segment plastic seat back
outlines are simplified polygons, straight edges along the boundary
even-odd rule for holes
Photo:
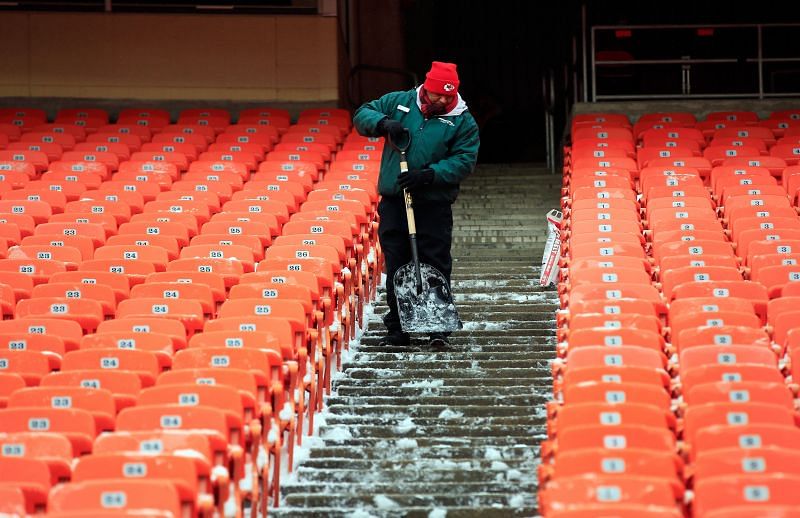
[[[156,480],[132,480],[119,478],[115,479],[86,481],[60,485],[51,492],[48,499],[48,511],[53,513],[66,512],[73,512],[85,515],[99,516],[107,510],[152,513],[164,513],[169,516],[180,516],[182,511],[179,493],[175,486]]]

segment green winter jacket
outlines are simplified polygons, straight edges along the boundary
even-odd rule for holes
[[[408,91],[392,92],[361,106],[354,115],[354,126],[362,136],[378,136],[376,125],[387,116],[400,122],[410,130],[411,144],[407,151],[408,166],[410,170],[428,168],[434,171],[433,183],[414,192],[415,202],[454,202],[459,192],[459,185],[475,168],[479,146],[479,130],[463,99],[459,96],[456,107],[446,114],[425,120],[418,102],[418,88]],[[378,189],[383,196],[397,196],[402,193],[396,182],[400,170],[399,155],[387,142],[383,150]]]

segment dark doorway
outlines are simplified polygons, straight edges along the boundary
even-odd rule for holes
[[[432,60],[457,62],[461,84],[461,92],[481,128],[480,162],[521,162],[544,161],[546,153],[542,85],[544,68],[564,61],[570,34],[564,27],[565,10],[561,7],[522,0],[491,2],[479,0],[419,0],[406,2],[404,11],[408,68],[416,71],[422,79]]]

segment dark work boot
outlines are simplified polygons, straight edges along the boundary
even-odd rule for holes
[[[445,348],[450,346],[448,335],[444,333],[431,333],[429,342],[430,346],[436,347]]]
[[[406,333],[399,330],[390,330],[385,336],[380,339],[379,344],[381,346],[385,346],[389,345],[394,346],[408,346],[410,343],[410,335]]]

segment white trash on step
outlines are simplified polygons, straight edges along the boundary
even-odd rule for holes
[[[547,214],[547,238],[542,260],[542,267],[539,284],[543,286],[555,285],[558,281],[559,269],[559,261],[561,249],[561,224],[563,217],[562,212],[556,209],[552,209]]]

